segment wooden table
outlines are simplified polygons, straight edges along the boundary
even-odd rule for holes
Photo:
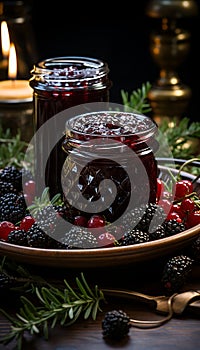
[[[27,342],[22,349],[27,350],[109,350],[114,349],[137,350],[180,350],[195,350],[199,348],[200,340],[200,313],[192,313],[186,312],[180,316],[175,316],[169,321],[160,327],[148,329],[144,329],[132,327],[127,338],[117,342],[111,341],[107,342],[102,336],[102,328],[101,323],[106,312],[116,309],[122,309],[131,317],[136,319],[151,320],[159,319],[164,317],[145,304],[132,299],[125,299],[106,296],[107,303],[101,304],[102,312],[99,312],[96,321],[90,319],[86,320],[79,319],[76,323],[69,327],[57,327],[50,331],[48,342],[41,337],[32,338],[27,334]],[[99,288],[125,288],[152,295],[162,295],[163,293],[160,280],[163,263],[162,258],[158,260],[123,266],[116,268],[96,269],[94,268],[82,270],[87,281],[91,286],[97,284]],[[73,279],[80,274],[80,270],[66,269],[43,268],[35,266],[31,267],[27,268],[33,268],[34,273],[38,273],[44,276],[50,276],[57,279],[69,278]],[[200,289],[200,266],[195,265],[182,291],[193,289]],[[1,295],[1,308],[10,303],[10,313],[14,312],[15,308],[15,300],[7,295],[7,300]],[[9,329],[9,323],[1,314],[0,319],[0,330],[1,334]],[[0,349],[5,349],[13,350],[15,344],[10,344],[6,346],[0,345]]]

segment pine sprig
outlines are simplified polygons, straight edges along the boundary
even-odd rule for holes
[[[34,303],[28,298],[22,295],[20,298],[22,305],[14,317],[10,316],[4,309],[0,309],[0,312],[10,321],[11,325],[10,331],[0,339],[0,343],[5,345],[13,341],[17,341],[18,350],[22,350],[22,345],[25,332],[29,332],[33,336],[42,334],[48,341],[49,329],[54,327],[59,324],[62,326],[68,326],[76,322],[78,318],[82,315],[85,320],[90,317],[94,320],[96,319],[98,311],[102,311],[99,303],[105,300],[103,292],[96,285],[94,288],[94,292],[87,282],[82,272],[80,278],[76,276],[76,287],[74,288],[70,286],[69,282],[64,278],[64,288],[59,288],[52,285],[40,287],[36,286],[34,295],[38,301]]]
[[[135,111],[135,112],[142,113],[147,113],[151,111],[151,108],[147,98],[148,97],[148,93],[151,87],[151,84],[148,82],[142,84],[141,88],[139,88],[131,92],[133,93],[129,94],[127,94],[129,93],[121,89],[121,93],[122,101],[123,105],[128,107]]]

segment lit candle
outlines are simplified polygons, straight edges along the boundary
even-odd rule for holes
[[[10,45],[10,38],[7,23],[6,21],[2,21],[1,24],[1,49],[3,58],[0,62],[0,69],[5,70],[3,71],[7,70],[8,66],[8,60]]]
[[[9,54],[7,65],[7,75],[8,79],[6,80],[0,81],[0,125],[5,131],[9,128],[13,136],[20,132],[22,141],[29,141],[33,135],[34,130],[33,117],[33,96],[32,89],[29,84],[29,80],[17,80],[17,57],[15,47],[13,43],[10,43]]]
[[[8,64],[8,80],[0,81],[0,101],[6,102],[10,103],[13,102],[31,101],[33,93],[28,80],[18,80],[16,79],[17,73],[17,59],[15,47],[13,43],[11,43],[10,46]]]

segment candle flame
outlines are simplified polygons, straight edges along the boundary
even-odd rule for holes
[[[11,79],[15,79],[17,75],[17,59],[15,46],[12,42],[10,45],[9,57],[8,66],[8,77]]]
[[[4,58],[7,58],[9,54],[10,44],[10,39],[7,23],[6,21],[2,21],[1,24],[1,36],[2,50],[2,54]]]

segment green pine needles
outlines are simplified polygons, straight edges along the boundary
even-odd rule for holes
[[[49,329],[54,327],[59,324],[61,326],[68,326],[76,322],[77,319],[82,316],[84,320],[88,319],[90,317],[95,320],[99,311],[101,311],[100,302],[105,300],[103,292],[95,285],[93,289],[87,283],[83,273],[82,272],[80,278],[75,277],[76,287],[72,288],[68,282],[64,279],[64,288],[59,287],[59,288],[49,284],[46,286],[36,286],[34,290],[34,296],[37,298],[35,303],[23,295],[20,298],[22,305],[18,313],[16,313],[15,317],[10,316],[7,312],[2,309],[0,311],[11,323],[11,328],[9,332],[0,339],[0,343],[5,345],[14,340],[17,341],[17,349],[20,350],[22,349],[25,332],[28,332],[32,335],[43,335],[46,340],[48,340],[49,333]]]

